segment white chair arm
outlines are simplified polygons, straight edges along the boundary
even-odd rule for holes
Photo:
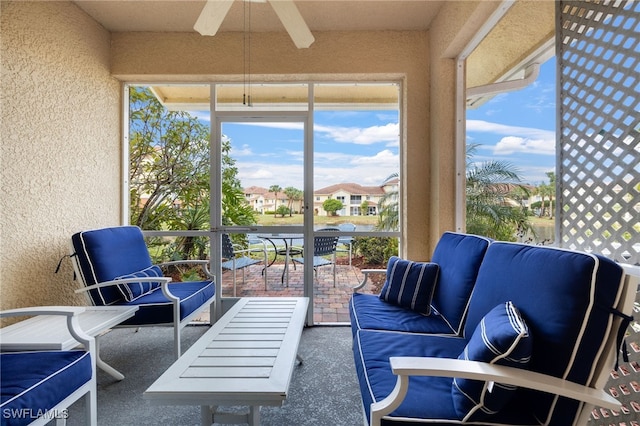
[[[456,377],[509,384],[562,396],[609,409],[619,409],[621,403],[604,391],[579,384],[555,377],[522,369],[480,362],[446,358],[424,357],[390,357],[391,370],[398,376],[395,388],[389,396],[371,406],[372,425],[374,419],[380,419],[394,410],[400,405],[405,396],[408,389],[410,376]]]
[[[353,292],[356,292],[364,287],[367,283],[370,274],[386,274],[386,269],[362,269],[361,272],[364,276],[363,280],[357,285],[353,287],[352,286]]]
[[[76,306],[39,306],[35,307],[29,307],[12,309],[8,310],[0,311],[0,317],[23,316],[50,315],[64,315],[69,317],[77,315],[85,311],[86,307]]]
[[[79,293],[84,292],[95,289],[116,285],[129,283],[146,282],[159,282],[163,288],[173,279],[170,277],[136,277],[134,278],[130,278],[107,281],[95,284],[78,289],[75,290],[75,293]]]

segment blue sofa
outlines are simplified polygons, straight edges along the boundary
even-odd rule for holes
[[[446,233],[438,244],[430,267],[440,268],[440,274],[431,285],[435,285],[429,315],[416,313],[414,309],[397,306],[401,298],[385,301],[372,295],[354,294],[350,306],[354,338],[353,349],[365,416],[370,425],[428,424],[432,425],[471,424],[494,425],[571,425],[583,420],[588,404],[616,407],[619,403],[601,389],[612,366],[612,357],[620,343],[617,339],[618,328],[626,329],[627,316],[621,311],[630,312],[636,290],[619,265],[603,257],[553,248],[501,242],[487,244],[484,251],[477,237]],[[394,265],[403,270],[402,283],[405,293],[416,264],[396,260]],[[383,293],[397,281],[390,263]]]

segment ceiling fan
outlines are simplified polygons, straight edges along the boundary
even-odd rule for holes
[[[315,40],[307,25],[293,1],[294,0],[247,0],[254,2],[268,2],[272,7],[292,39],[297,48],[308,48]],[[207,1],[199,17],[194,25],[194,29],[202,35],[212,36],[216,34],[221,24],[228,12],[234,0],[207,0]]]

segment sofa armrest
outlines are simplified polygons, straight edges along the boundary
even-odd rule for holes
[[[202,266],[202,268],[207,277],[212,280],[214,279],[214,276],[209,269],[209,265],[210,261],[208,260],[199,260],[193,259],[195,260],[179,260],[164,262],[157,265],[158,267],[181,265],[198,265]]]
[[[386,269],[362,269],[361,272],[364,276],[362,281],[357,285],[353,287],[352,286],[353,292],[356,292],[361,289],[364,288],[367,283],[370,274],[386,274]]]
[[[405,396],[408,389],[410,376],[458,377],[462,378],[497,382],[545,392],[555,394],[605,408],[614,409],[619,409],[620,403],[604,391],[551,376],[522,369],[480,362],[446,358],[424,357],[390,357],[390,363],[393,373],[398,376],[395,389],[384,399],[371,405],[371,425],[379,424],[383,416],[392,412],[400,405]]]

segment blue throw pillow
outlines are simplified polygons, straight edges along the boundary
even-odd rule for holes
[[[126,301],[130,302],[135,300],[144,295],[151,293],[162,285],[158,282],[135,282],[131,283],[117,284],[117,286]],[[163,273],[159,267],[154,265],[142,270],[134,273],[116,277],[115,280],[132,278],[147,277],[163,277]]]
[[[499,305],[486,314],[476,328],[468,343],[458,359],[471,360],[522,368],[526,368],[529,363],[532,352],[532,339],[527,326],[519,311],[511,302]],[[454,378],[452,388],[452,395],[455,409],[460,418],[464,421],[475,421],[486,419],[489,415],[497,413],[509,400],[514,394],[518,387],[496,383],[466,379]]]
[[[389,259],[387,268],[386,279],[379,297],[386,302],[398,305],[402,307],[416,311],[425,315],[429,315],[431,311],[431,302],[438,277],[439,269],[438,264],[426,262],[414,262],[406,260],[394,256]]]

